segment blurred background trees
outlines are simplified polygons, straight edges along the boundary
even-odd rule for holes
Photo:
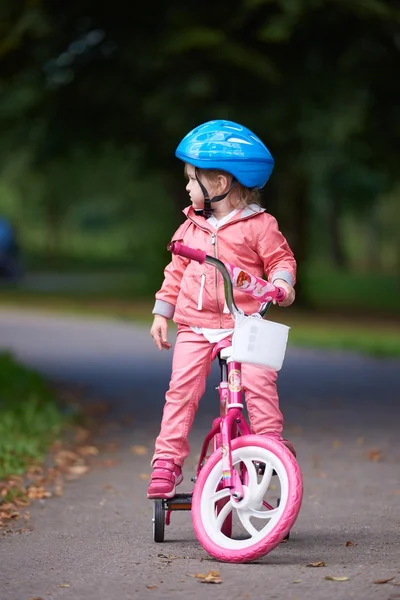
[[[18,228],[28,268],[126,267],[136,278],[131,294],[142,298],[158,288],[167,256],[164,248],[183,217],[179,212],[187,203],[182,166],[173,155],[181,137],[197,124],[217,117],[243,122],[263,139],[276,159],[275,171],[262,196],[265,207],[275,214],[297,257],[301,274],[300,302],[318,305],[316,289],[322,289],[323,306],[335,305],[336,291],[351,306],[351,294],[339,289],[337,274],[347,291],[364,276],[374,282],[385,276],[385,284],[396,296],[400,266],[400,172],[397,161],[400,154],[400,3],[381,0],[251,0],[198,3],[191,0],[156,1],[141,5],[139,10],[121,0],[106,4],[92,1],[2,0],[0,27],[0,214],[10,217]],[[397,312],[399,296],[394,297],[387,310]],[[368,292],[361,287],[352,296]]]

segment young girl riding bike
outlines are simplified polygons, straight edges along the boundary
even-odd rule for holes
[[[192,204],[184,210],[186,219],[171,239],[207,252],[223,261],[229,262],[260,277],[266,275],[268,280],[287,291],[282,306],[290,306],[295,298],[296,262],[287,241],[279,230],[276,219],[258,204],[258,190],[264,187],[273,170],[274,160],[263,142],[247,128],[231,121],[217,120],[208,122],[194,129],[183,138],[176,150],[176,156],[185,163],[185,172],[188,182],[186,188]],[[182,467],[189,452],[188,436],[211,369],[213,346],[222,339],[232,335],[234,324],[232,316],[226,306],[223,279],[211,265],[201,264],[173,254],[172,261],[165,267],[163,284],[157,294],[153,311],[154,319],[150,332],[159,350],[172,348],[168,338],[168,320],[173,319],[178,328],[173,358],[171,379],[152,461],[153,470],[147,498],[172,498],[183,479]],[[283,422],[276,385],[277,373],[267,368],[249,364],[242,364],[242,381],[252,433],[270,436],[280,439],[294,452],[293,446],[282,438]],[[239,290],[235,294],[235,302],[247,315],[258,311],[257,300]]]

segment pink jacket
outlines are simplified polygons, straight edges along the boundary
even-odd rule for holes
[[[296,274],[296,263],[292,252],[285,238],[279,230],[276,219],[255,203],[243,209],[217,230],[202,217],[197,216],[191,206],[183,211],[187,219],[178,229],[172,239],[192,247],[204,250],[209,254],[223,261],[230,262],[255,275],[261,277],[265,274],[270,282],[280,278],[294,286]],[[233,320],[225,304],[224,284],[221,274],[211,265],[198,263],[172,254],[172,260],[164,270],[164,280],[161,288],[156,294],[156,302],[152,313],[171,318],[178,324],[211,328],[233,328]],[[248,294],[235,290],[234,295],[236,305],[248,314],[256,312],[260,304]]]

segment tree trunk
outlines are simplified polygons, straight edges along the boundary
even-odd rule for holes
[[[330,232],[331,244],[331,256],[334,266],[341,268],[345,268],[347,265],[347,257],[343,246],[340,227],[340,210],[338,202],[333,198],[329,196],[328,201],[328,227]]]

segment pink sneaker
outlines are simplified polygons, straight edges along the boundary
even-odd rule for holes
[[[147,497],[150,499],[163,499],[172,498],[176,493],[176,486],[182,482],[183,478],[181,467],[175,465],[172,460],[168,460],[156,459],[153,465],[153,470],[150,483],[148,488]]]

